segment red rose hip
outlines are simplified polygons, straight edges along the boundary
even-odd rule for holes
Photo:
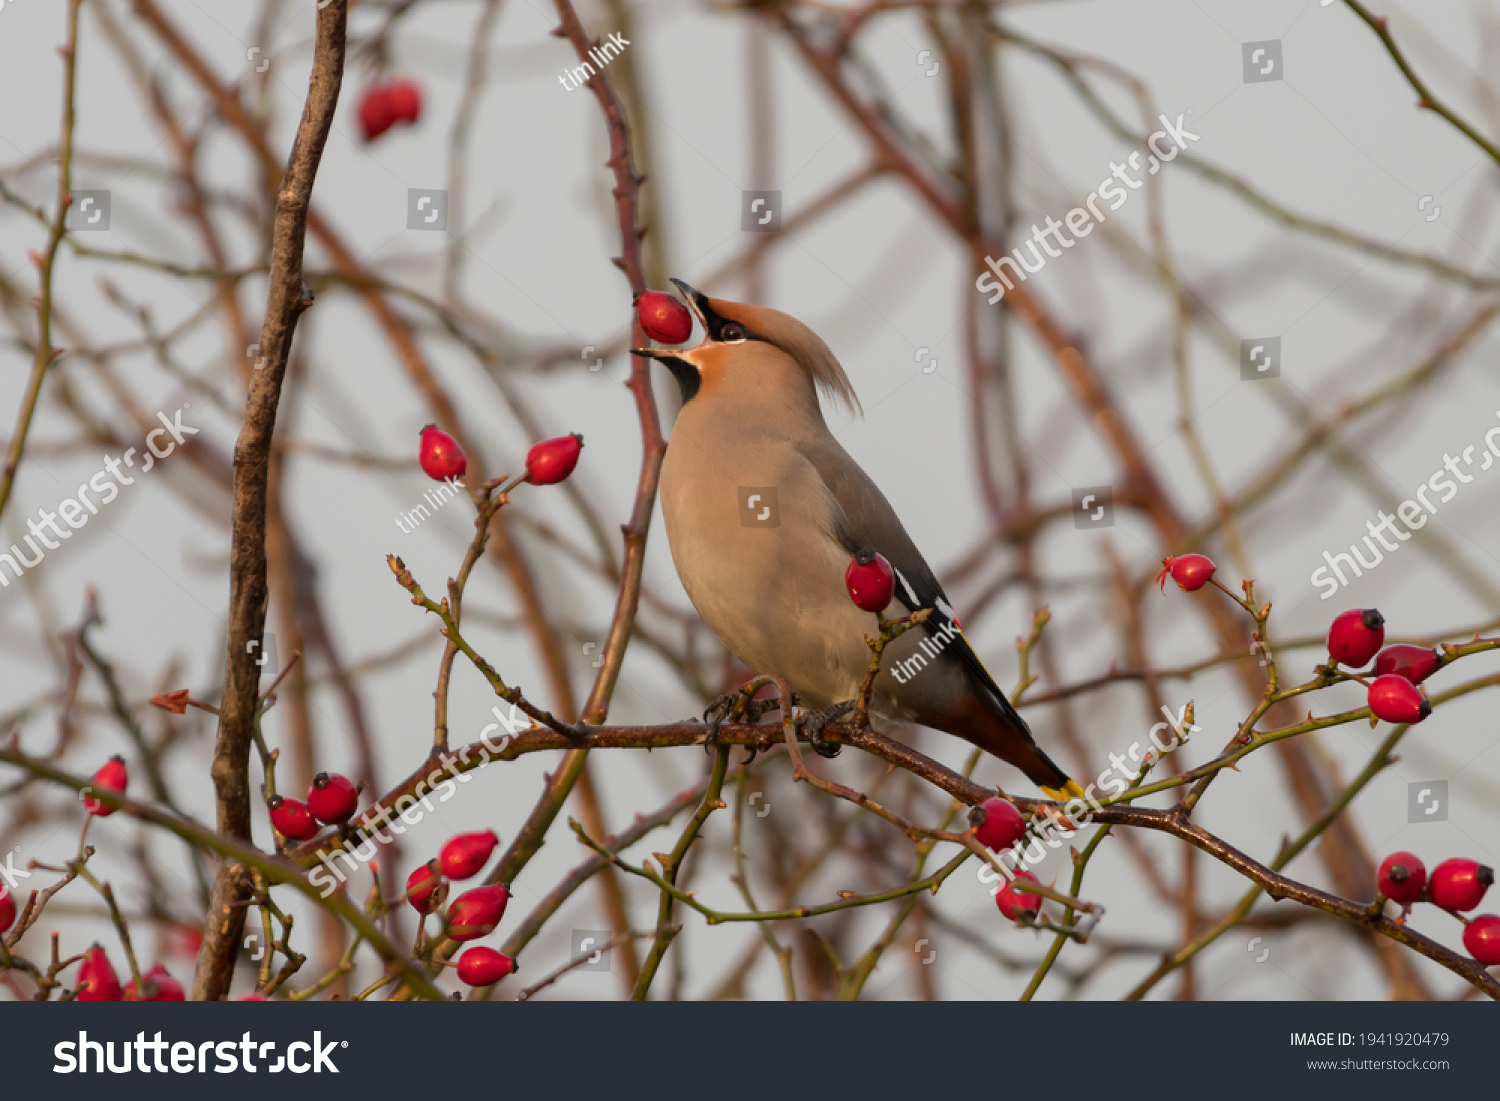
[[[422,95],[420,87],[412,79],[400,78],[391,81],[385,88],[384,94],[395,121],[413,124],[417,122],[420,116],[422,104]]]
[[[456,439],[433,424],[423,427],[420,435],[419,460],[423,471],[434,480],[441,481],[461,477],[466,469],[466,454]]]
[[[274,828],[284,836],[292,840],[301,841],[310,839],[319,832],[320,827],[305,803],[276,795],[267,800],[267,805],[271,822]]]
[[[363,137],[366,142],[372,141],[390,129],[398,120],[394,105],[384,87],[377,84],[367,88],[362,95],[359,106],[359,116]]]
[[[515,960],[489,947],[473,947],[464,951],[457,964],[457,973],[461,981],[470,986],[486,986],[496,983],[516,970]]]
[[[95,772],[92,778],[92,785],[96,788],[121,793],[125,791],[128,785],[128,773],[123,757],[115,755]],[[85,809],[89,814],[99,817],[106,817],[114,813],[114,808],[107,806],[99,801],[86,796],[83,801]]]
[[[1035,875],[1024,869],[1016,871],[1015,880],[1008,881],[996,894],[997,905],[1002,915],[1011,920],[1023,924],[1030,924],[1041,908],[1042,898],[1038,895],[1014,891],[1015,881],[1022,880],[1034,883],[1039,882]]]
[[[1378,890],[1386,897],[1402,905],[1410,905],[1421,897],[1427,881],[1427,873],[1424,865],[1415,855],[1407,852],[1396,852],[1386,857],[1380,866],[1378,874]]]
[[[8,885],[0,882],[0,933],[6,932],[15,921],[17,914],[15,902]]]
[[[1500,964],[1500,916],[1487,914],[1472,919],[1466,926],[1463,938],[1465,948],[1476,961],[1487,967]]]
[[[1165,579],[1170,576],[1183,591],[1195,591],[1203,587],[1212,577],[1216,569],[1215,564],[1206,556],[1194,553],[1180,556],[1170,556],[1163,559],[1163,568],[1157,578],[1160,589],[1164,592]]]
[[[855,556],[846,571],[846,588],[851,599],[861,610],[879,614],[890,604],[894,590],[894,572],[889,562],[881,554],[864,547]]]
[[[1351,668],[1364,667],[1382,646],[1384,638],[1384,619],[1376,609],[1353,609],[1343,613],[1332,621],[1327,638],[1328,651],[1333,659]]]
[[[970,811],[970,823],[974,826],[976,839],[987,848],[996,852],[1009,849],[1024,836],[1027,827],[1024,818],[1018,809],[1008,800],[998,797],[991,797]]]
[[[121,1001],[122,991],[120,981],[104,950],[96,944],[86,951],[78,972],[77,1001]]]
[[[1432,711],[1432,705],[1412,682],[1400,675],[1392,673],[1377,677],[1370,685],[1367,694],[1367,703],[1372,713],[1378,718],[1388,722],[1413,724],[1423,721]]]
[[[558,483],[566,479],[576,467],[584,441],[581,435],[574,433],[569,435],[542,441],[534,445],[528,453],[526,461],[526,480],[534,485],[549,485]]]
[[[689,310],[670,294],[658,291],[647,291],[640,295],[636,303],[637,315],[646,334],[658,342],[669,344],[679,344],[688,340],[692,333],[693,321]]]
[[[1478,906],[1494,879],[1493,871],[1488,867],[1468,858],[1454,858],[1442,862],[1433,869],[1428,882],[1427,895],[1432,903],[1445,910],[1459,912],[1471,910]]]
[[[420,913],[427,914],[435,912],[446,901],[449,891],[449,883],[441,876],[437,860],[433,860],[413,871],[406,881],[407,901]]]
[[[133,980],[124,990],[123,1001],[158,1002],[185,1001],[185,993],[181,984],[171,977],[163,965],[157,964],[142,975],[143,991],[138,988]]]
[[[449,925],[448,934],[453,940],[466,941],[480,938],[493,931],[502,918],[510,897],[508,889],[502,885],[496,884],[471,889],[458,897],[449,908],[448,915]]]
[[[499,840],[493,829],[458,835],[448,841],[441,850],[438,859],[441,872],[451,880],[460,881],[473,877],[480,871],[488,860]]]
[[[314,818],[324,824],[342,824],[352,816],[358,805],[358,795],[356,787],[349,779],[336,773],[320,772],[314,779],[307,798],[307,806]]]
[[[1394,644],[1383,649],[1376,655],[1373,671],[1376,675],[1392,674],[1402,676],[1414,684],[1419,684],[1436,669],[1440,661],[1439,655],[1433,649],[1406,644]]]

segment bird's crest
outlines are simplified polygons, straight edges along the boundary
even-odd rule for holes
[[[858,415],[863,416],[862,406],[846,373],[828,346],[811,329],[791,316],[769,307],[718,299],[709,299],[710,307],[718,316],[744,324],[753,333],[792,357],[809,375],[819,389],[837,399]]]

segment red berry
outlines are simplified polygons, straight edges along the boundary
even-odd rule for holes
[[[1383,649],[1376,655],[1373,670],[1376,675],[1391,674],[1401,675],[1414,684],[1419,684],[1437,668],[1441,658],[1433,649],[1406,644],[1394,644]]]
[[[1165,579],[1169,574],[1182,591],[1196,591],[1209,581],[1216,569],[1215,564],[1206,556],[1194,553],[1180,556],[1170,556],[1163,559],[1163,568],[1157,578],[1160,589],[1164,592]]]
[[[7,885],[0,883],[0,933],[6,932],[15,921],[17,914],[15,902]]]
[[[115,755],[95,772],[92,778],[92,785],[97,788],[122,793],[126,790],[128,783],[128,773],[123,757]],[[106,806],[101,802],[86,796],[83,801],[87,813],[100,817],[106,817],[114,813],[114,808]]]
[[[456,881],[468,879],[477,874],[488,860],[499,839],[492,829],[479,832],[458,835],[451,839],[443,846],[438,858],[441,871],[449,878]]]
[[[1008,800],[998,797],[991,797],[970,811],[970,822],[975,828],[976,839],[987,848],[996,852],[1009,849],[1024,836],[1027,827],[1024,818],[1016,807]]]
[[[847,590],[851,599],[858,607],[867,612],[880,613],[890,604],[894,590],[894,572],[888,560],[878,553],[864,547],[857,553],[847,569],[845,578]]]
[[[262,992],[257,990],[247,994],[237,1000],[243,1002],[264,1002],[272,1000]]]
[[[996,893],[996,901],[1001,913],[1008,919],[1024,924],[1029,924],[1035,915],[1041,908],[1041,896],[1029,893],[1015,892],[1013,880],[1008,882]],[[1035,875],[1024,869],[1016,871],[1016,880],[1026,880],[1034,883],[1038,881]]]
[[[681,344],[690,338],[693,326],[692,314],[671,294],[658,291],[646,291],[637,298],[636,306],[638,317],[646,334],[658,342],[669,344]]]
[[[419,452],[420,465],[426,474],[434,480],[441,481],[461,477],[466,469],[466,454],[456,439],[431,423],[421,430]]]
[[[1419,858],[1409,852],[1396,852],[1386,857],[1380,866],[1378,876],[1378,890],[1386,897],[1402,905],[1409,905],[1421,897],[1427,881],[1427,871]]]
[[[385,96],[395,120],[411,124],[419,120],[422,104],[422,95],[420,87],[411,79],[402,78],[391,81],[385,88]]]
[[[300,841],[310,839],[319,832],[319,825],[304,802],[275,795],[267,801],[271,822],[276,830],[289,839]]]
[[[539,442],[529,450],[526,460],[526,480],[534,485],[551,485],[565,480],[573,471],[577,464],[584,441],[581,435],[575,433]]]
[[[307,806],[315,819],[324,824],[341,824],[352,816],[358,805],[358,793],[354,784],[344,776],[334,773],[322,772],[316,775],[307,797]]]
[[[406,881],[407,901],[420,913],[426,914],[433,913],[442,906],[449,893],[449,884],[442,876],[438,868],[436,860],[432,860],[413,871]]]
[[[395,106],[385,87],[377,84],[367,88],[362,96],[359,107],[360,122],[365,142],[372,141],[392,127],[398,120]]]
[[[497,982],[516,970],[514,959],[491,948],[485,947],[473,947],[464,951],[458,961],[457,972],[461,981],[470,986],[486,986]]]
[[[85,952],[78,974],[77,1001],[120,1001],[122,994],[121,984],[115,971],[103,949],[96,944]]]
[[[1403,676],[1394,673],[1379,676],[1370,684],[1367,695],[1368,706],[1375,716],[1388,722],[1413,724],[1420,722],[1432,712],[1432,706],[1419,689]]]
[[[1500,916],[1489,914],[1476,917],[1467,924],[1463,938],[1465,948],[1476,961],[1487,967],[1500,964]]]
[[[1384,638],[1384,619],[1376,609],[1353,609],[1343,613],[1333,620],[1327,638],[1328,650],[1333,659],[1351,668],[1363,668],[1382,646]]]
[[[497,884],[472,889],[459,896],[449,907],[448,916],[449,925],[448,934],[453,940],[464,941],[477,939],[490,933],[501,921],[511,894],[505,886]]]
[[[1440,908],[1451,911],[1471,911],[1480,904],[1488,888],[1494,881],[1494,873],[1489,867],[1467,858],[1454,858],[1442,862],[1434,868],[1428,882],[1428,899]]]
[[[157,964],[145,973],[142,977],[145,992],[140,991],[133,980],[124,990],[123,1001],[159,1002],[186,1001],[183,987],[168,973],[163,965]]]

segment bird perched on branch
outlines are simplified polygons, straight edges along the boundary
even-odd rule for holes
[[[1084,794],[1037,745],[1030,731],[965,639],[940,584],[884,495],[827,428],[818,400],[819,389],[858,412],[858,400],[842,367],[822,340],[803,324],[776,309],[708,297],[674,278],[706,334],[700,345],[684,350],[659,348],[634,350],[660,362],[675,376],[683,399],[661,473],[662,506],[673,560],[685,590],[709,628],[749,668],[783,675],[803,705],[817,708],[802,719],[816,750],[830,757],[839,747],[819,737],[823,725],[850,712],[871,660],[864,636],[873,623],[850,599],[843,579],[852,557],[865,547],[883,554],[895,570],[895,599],[907,614],[933,608],[923,626],[907,631],[888,646],[873,688],[870,712],[886,719],[910,721],[956,735],[1016,767],[1055,800]]]

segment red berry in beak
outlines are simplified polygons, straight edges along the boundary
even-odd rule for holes
[[[1327,639],[1328,651],[1333,659],[1351,668],[1364,667],[1382,646],[1384,638],[1384,619],[1376,609],[1354,609],[1341,614],[1332,621]]]
[[[1378,718],[1388,722],[1414,724],[1422,721],[1432,712],[1432,706],[1419,689],[1404,677],[1397,674],[1386,674],[1375,679],[1368,688],[1367,703],[1372,713]]]
[[[401,78],[392,81],[385,87],[385,96],[395,120],[410,124],[416,123],[420,116],[422,104],[422,95],[420,87],[411,79]]]
[[[449,891],[449,884],[441,875],[437,865],[437,860],[433,860],[413,871],[407,881],[407,901],[420,913],[427,914],[435,912],[446,901]]]
[[[486,986],[494,984],[516,970],[515,960],[489,947],[473,947],[464,951],[458,961],[457,972],[461,981],[470,986]]]
[[[992,797],[970,811],[970,824],[975,827],[975,838],[987,848],[997,852],[1009,849],[1025,835],[1027,826],[1019,810],[1007,800],[999,797]]]
[[[342,824],[352,816],[358,805],[358,794],[355,785],[347,778],[335,773],[321,772],[315,777],[307,797],[307,806],[314,818],[324,824]]]
[[[865,548],[857,553],[846,571],[846,587],[851,599],[858,607],[867,612],[880,613],[890,604],[894,589],[894,571],[887,559],[875,551]]]
[[[1458,912],[1471,910],[1480,904],[1488,888],[1494,881],[1493,871],[1488,867],[1466,858],[1454,858],[1442,862],[1434,868],[1428,882],[1428,898],[1441,909]]]
[[[564,480],[575,470],[583,444],[583,437],[576,433],[539,442],[529,450],[526,460],[526,480],[534,485],[552,485]]]
[[[1402,905],[1409,905],[1420,898],[1427,883],[1427,874],[1424,864],[1414,855],[1407,852],[1398,852],[1387,856],[1380,866],[1378,876],[1378,890],[1386,897]]]
[[[1486,914],[1476,917],[1469,922],[1465,929],[1463,940],[1465,948],[1476,961],[1487,967],[1500,964],[1500,916]]]
[[[1164,592],[1165,578],[1170,575],[1182,591],[1196,591],[1209,581],[1216,569],[1215,564],[1206,556],[1199,554],[1186,555],[1163,558],[1163,568],[1157,578],[1160,589]]]
[[[379,85],[373,85],[366,89],[360,101],[359,113],[362,132],[365,142],[372,141],[391,128],[398,120],[394,105],[385,88]]]
[[[1017,892],[1013,889],[1014,880],[1006,883],[996,894],[996,901],[1001,913],[1007,918],[1020,924],[1030,924],[1041,908],[1042,899],[1039,895]],[[1038,881],[1035,875],[1026,870],[1022,869],[1016,872],[1016,880],[1026,880],[1034,883]]]
[[[670,294],[658,291],[646,291],[638,297],[636,304],[637,314],[644,330],[653,340],[668,344],[679,344],[688,340],[692,332],[693,320],[689,310]]]
[[[76,1001],[121,1001],[122,991],[120,981],[104,950],[96,944],[86,951],[79,968]]]
[[[123,1001],[157,1002],[186,1001],[182,985],[171,977],[163,965],[157,964],[141,976],[145,989],[142,993],[133,981],[125,988],[123,996]]]
[[[0,883],[0,934],[6,932],[16,920],[17,912],[14,900],[7,885]]]
[[[479,832],[463,834],[454,837],[443,846],[438,859],[441,872],[452,880],[459,881],[473,877],[484,867],[500,838],[490,829]]]
[[[1376,655],[1373,670],[1376,675],[1393,674],[1402,676],[1413,684],[1419,684],[1437,668],[1440,658],[1434,650],[1407,644],[1394,644],[1383,649]]]
[[[320,827],[305,803],[277,795],[271,797],[267,802],[271,823],[276,830],[289,839],[299,841],[308,840],[318,833]]]
[[[466,941],[480,938],[494,930],[503,916],[511,894],[503,885],[495,884],[472,889],[459,896],[451,905],[448,912],[448,936],[455,940]]]
[[[123,757],[115,755],[95,772],[92,778],[92,785],[96,788],[121,793],[125,791],[128,785],[128,773]],[[85,797],[83,801],[85,809],[89,814],[100,817],[106,817],[114,813],[114,809],[95,799]]]
[[[424,472],[434,480],[441,481],[461,477],[466,469],[466,454],[455,438],[430,423],[421,430],[419,449],[419,461]]]

